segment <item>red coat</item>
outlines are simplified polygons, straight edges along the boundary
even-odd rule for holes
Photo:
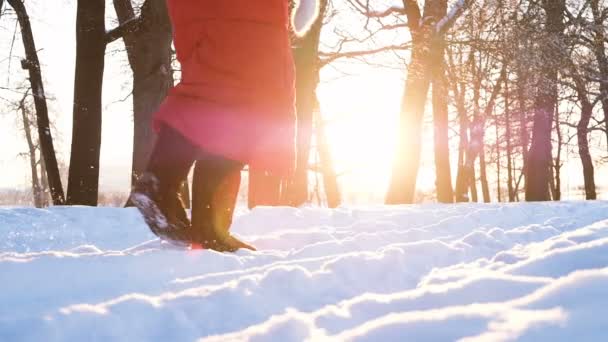
[[[182,81],[171,90],[155,117],[155,128],[159,128],[162,122],[176,129],[193,143],[208,152],[249,164],[251,168],[264,170],[279,175],[291,174],[295,165],[295,120],[294,69],[289,36],[289,17],[287,0],[168,0],[169,13],[173,24],[175,49],[182,68]]]

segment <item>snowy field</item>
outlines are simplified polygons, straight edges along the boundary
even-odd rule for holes
[[[424,206],[343,208],[335,210],[312,208],[263,208],[239,213],[233,231],[259,248],[259,252],[242,251],[232,255],[205,251],[183,251],[161,243],[150,234],[135,210],[102,208],[53,208],[48,210],[0,208],[0,341],[87,341],[91,340],[224,341],[238,340],[265,341],[506,341],[608,341],[608,202],[574,202],[547,204]]]

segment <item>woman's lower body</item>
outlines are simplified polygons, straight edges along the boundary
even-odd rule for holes
[[[229,231],[240,186],[242,163],[208,153],[192,144],[176,130],[167,125],[161,125],[159,132],[158,139],[151,155],[146,171],[134,188],[131,198],[136,207],[140,210],[152,231],[161,238],[176,243],[223,251],[234,251],[240,248],[255,249],[230,235]],[[192,190],[192,216],[189,220],[180,195],[180,189],[193,165],[195,166]]]
[[[192,242],[216,249],[245,245],[236,241],[228,232],[238,192],[241,168],[245,163],[251,169],[278,177],[290,176],[295,167],[295,138],[296,134],[294,68],[289,35],[287,2],[280,0],[266,1],[258,6],[246,1],[238,1],[238,5],[215,1],[173,0],[168,2],[174,33],[174,42],[183,78],[170,92],[154,117],[154,128],[160,135],[147,172],[134,188],[133,201],[141,211],[153,232],[167,240]],[[177,192],[195,162],[192,221],[188,220]]]

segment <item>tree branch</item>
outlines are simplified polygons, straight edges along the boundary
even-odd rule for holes
[[[338,59],[345,58],[352,58],[366,56],[375,54],[387,51],[406,50],[411,49],[411,44],[406,44],[402,45],[391,45],[369,50],[354,51],[340,52],[328,52],[330,53],[319,52],[319,57],[323,57],[320,63],[322,67]]]
[[[141,25],[143,21],[140,17],[135,17],[128,20],[121,24],[117,27],[111,30],[106,33],[106,43],[108,44],[119,39],[124,37],[127,34],[132,33],[137,31]]]
[[[406,16],[408,20],[408,25],[412,33],[417,30],[420,26],[421,15],[421,11],[419,6],[416,0],[403,0],[405,11]]]

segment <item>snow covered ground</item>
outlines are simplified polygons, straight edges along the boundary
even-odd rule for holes
[[[573,202],[544,204],[423,206],[342,208],[335,210],[315,208],[261,208],[240,213],[232,230],[261,249],[257,252],[241,251],[234,255],[203,251],[180,251],[156,240],[134,210],[102,208],[0,209],[0,341],[162,340],[343,341],[492,341],[515,340],[540,341],[608,341],[608,202]]]

